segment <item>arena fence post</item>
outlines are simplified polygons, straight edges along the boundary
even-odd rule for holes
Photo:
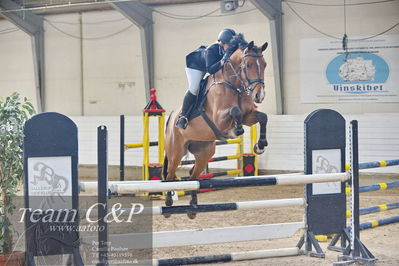
[[[359,263],[370,265],[374,265],[377,260],[361,241],[360,238],[360,231],[359,192],[359,165],[358,142],[358,121],[355,120],[350,122],[351,148],[350,152],[351,158],[350,157],[351,165],[351,178],[350,182],[351,188],[350,198],[351,212],[351,226],[345,229],[339,234],[334,237],[328,248],[335,251],[334,245],[340,237],[342,243],[350,242],[348,246],[342,248],[344,254],[337,257],[339,262],[334,265],[342,265],[342,261],[348,264]]]
[[[97,154],[98,176],[98,227],[104,230],[98,230],[98,242],[99,258],[99,262],[96,266],[108,266],[108,230],[107,223],[105,220],[108,210],[108,204],[107,200],[108,192],[108,146],[108,134],[106,126],[99,126],[97,129]]]
[[[124,156],[125,150],[125,119],[124,115],[120,115],[120,181],[124,181],[125,174],[124,170],[125,166],[125,160]]]

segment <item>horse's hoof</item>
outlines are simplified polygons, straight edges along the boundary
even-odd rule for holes
[[[235,132],[234,132],[236,136],[240,136],[244,134],[244,130],[241,126],[240,128],[235,128]]]
[[[257,143],[260,143],[260,146],[265,147],[269,146],[268,145],[268,143],[266,139],[262,140],[261,140]]]
[[[170,218],[171,216],[171,214],[163,214],[164,218]]]
[[[172,196],[170,192],[168,192],[166,196],[165,203],[166,206],[172,206],[173,204],[173,200]]]
[[[258,155],[263,154],[265,150],[265,148],[261,149],[258,144],[255,144],[254,147],[254,152]]]
[[[196,206],[198,203],[198,199],[197,195],[198,191],[196,190],[191,191],[189,192],[191,196],[191,198],[190,203],[191,207],[196,207]]]
[[[195,213],[187,213],[187,216],[191,219],[195,219],[197,214]]]
[[[190,206],[193,207],[197,207],[198,201],[198,200],[197,196],[193,197],[192,197],[190,201]]]
[[[171,198],[170,200],[168,199],[165,200],[165,204],[168,208],[169,207],[173,205],[173,201]]]

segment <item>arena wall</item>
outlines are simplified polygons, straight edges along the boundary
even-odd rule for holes
[[[129,115],[127,119],[126,142],[142,141],[141,110],[146,102],[144,90],[144,78],[139,29],[117,11],[101,11],[52,15],[45,16],[46,110],[59,112],[73,117],[80,129],[80,158],[82,164],[95,164],[95,127],[101,124],[108,125],[110,130],[110,164],[119,165],[119,114]],[[399,157],[398,123],[399,103],[300,104],[300,60],[307,60],[300,57],[300,40],[307,38],[323,38],[321,34],[306,26],[287,4],[283,2],[283,31],[284,35],[283,88],[284,108],[287,115],[276,116],[275,87],[271,47],[264,53],[268,66],[265,73],[267,96],[259,108],[270,115],[268,134],[270,146],[260,160],[260,169],[300,171],[303,165],[303,118],[311,111],[318,108],[331,108],[347,115],[349,119],[360,119],[361,161],[395,159]],[[185,55],[202,44],[209,44],[215,41],[217,34],[221,28],[229,27],[245,34],[246,38],[260,44],[270,40],[269,21],[248,0],[244,6],[228,16],[221,16],[220,10],[201,19],[171,19],[160,12],[193,16],[209,13],[219,7],[218,2],[179,5],[157,6],[153,12],[154,28],[154,56],[155,84],[159,101],[168,113],[180,104],[187,84],[185,76]],[[30,37],[20,30],[0,35],[0,98],[16,90],[36,103],[36,88],[32,55],[32,45]],[[354,6],[348,6],[347,33],[359,35],[372,35],[396,23],[399,3],[395,1],[383,4]],[[310,7],[289,3],[297,12],[322,31],[339,37],[343,31],[343,20],[342,7]],[[127,164],[141,166],[141,151],[127,151]],[[219,149],[217,155],[235,154],[235,146],[226,146]],[[15,29],[14,25],[6,20],[0,20],[0,30]],[[214,167],[231,168],[231,162],[216,163]],[[399,34],[399,29],[395,28],[388,34]]]
[[[304,131],[303,121],[307,114],[305,115],[270,115],[267,136],[270,145],[259,159],[259,169],[264,170],[291,171],[303,171],[304,150],[303,129]],[[399,115],[395,114],[387,115],[383,118],[375,114],[355,115],[345,116],[346,121],[357,119],[359,123],[359,142],[360,162],[364,162],[399,159]],[[96,128],[100,125],[106,125],[109,133],[109,165],[119,165],[119,117],[113,116],[71,117],[78,126],[79,130],[79,156],[80,164],[96,165]],[[125,126],[125,143],[131,143],[142,142],[142,116],[127,116]],[[142,148],[125,151],[125,166],[142,166]],[[236,153],[236,145],[218,146],[216,156],[231,155]],[[235,169],[235,161],[213,162],[209,167],[231,169]],[[157,119],[150,119],[150,141],[157,141]],[[370,169],[365,171],[388,173],[399,173],[399,166]],[[157,148],[151,148],[150,161],[157,162]],[[245,150],[249,150],[248,128],[245,139]],[[347,154],[347,163],[349,160],[349,154]]]
[[[138,116],[145,100],[140,35],[138,28],[118,12],[106,11],[84,12],[80,15],[76,13],[45,16],[45,31],[46,111],[55,111],[74,116],[95,116],[127,114]],[[187,84],[184,71],[186,54],[202,44],[206,45],[215,41],[217,34],[221,28],[230,27],[244,33],[248,40],[254,40],[259,44],[270,40],[269,21],[248,1],[235,12],[222,17],[220,11],[199,19],[173,19],[160,14],[164,12],[189,16],[196,16],[208,13],[220,7],[218,1],[193,4],[156,6],[153,14],[154,26],[155,86],[158,90],[159,100],[168,111],[180,104]],[[399,103],[304,104],[300,102],[300,40],[308,38],[323,38],[324,36],[309,27],[283,2],[283,41],[284,45],[283,78],[283,94],[285,114],[294,115],[303,114],[318,108],[332,108],[342,113],[351,114],[378,113],[399,113]],[[20,30],[0,35],[0,97],[8,96],[12,91],[17,91],[31,99],[36,105],[36,97],[31,38]],[[351,36],[370,36],[381,32],[397,22],[399,3],[394,1],[378,4],[354,6],[348,6],[347,33]],[[343,36],[343,7],[317,7],[289,3],[301,16],[322,31],[335,36]],[[276,114],[275,87],[271,49],[264,54],[269,66],[266,70],[266,80],[267,98],[260,108],[270,114]],[[0,31],[17,28],[5,19],[0,21]],[[397,27],[386,34],[399,34],[399,28]]]

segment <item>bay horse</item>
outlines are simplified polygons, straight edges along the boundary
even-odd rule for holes
[[[174,126],[180,114],[180,108],[170,114],[166,127],[165,138],[165,154],[164,175],[167,182],[175,179],[176,170],[187,150],[195,156],[195,163],[190,172],[190,179],[197,179],[205,168],[209,160],[215,153],[215,140],[235,138],[244,133],[243,125],[250,126],[260,123],[260,137],[254,148],[255,153],[262,154],[267,145],[266,134],[267,115],[256,110],[255,103],[261,103],[265,98],[264,79],[264,71],[267,66],[262,53],[267,47],[267,42],[260,47],[255,46],[253,41],[248,44],[243,38],[238,47],[229,59],[217,73],[209,76],[206,85],[207,94],[201,115],[189,121],[187,128],[183,130]],[[173,206],[172,192],[167,192],[165,202],[166,206]],[[191,191],[191,198],[190,205],[197,205],[197,191]],[[189,218],[194,219],[197,213],[187,213]]]

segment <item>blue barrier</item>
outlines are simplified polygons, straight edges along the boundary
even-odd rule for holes
[[[396,160],[387,160],[377,161],[371,162],[359,163],[359,169],[367,169],[383,167],[394,166],[399,165],[399,159],[394,159]],[[346,164],[345,167],[347,171],[350,170],[350,164]]]
[[[362,215],[368,214],[372,213],[379,212],[387,210],[396,209],[394,208],[399,208],[399,202],[394,202],[396,203],[383,204],[376,206],[365,208],[359,210],[361,216]]]
[[[359,187],[359,191],[360,193],[365,192],[375,191],[382,190],[395,187],[399,187],[399,181],[393,181],[395,182],[383,183],[370,185],[364,186]]]
[[[360,226],[360,230],[362,230],[376,227],[399,222],[399,216],[393,216],[395,217],[385,218],[387,219],[374,220],[369,222],[361,223]]]

